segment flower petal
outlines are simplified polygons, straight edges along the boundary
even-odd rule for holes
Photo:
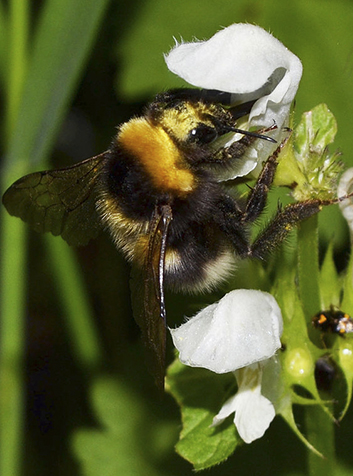
[[[260,27],[253,25],[240,23],[232,25],[218,32],[210,40],[177,44],[165,57],[168,68],[190,84],[205,89],[214,89],[226,92],[232,93],[232,104],[241,103],[252,100],[257,99],[250,113],[247,128],[255,127],[266,128],[276,125],[278,129],[270,133],[275,140],[281,140],[283,127],[288,125],[290,108],[292,102],[295,96],[302,74],[302,65],[299,59],[285,47],[282,43]],[[259,165],[274,151],[275,146],[268,141],[258,140],[256,144],[256,154],[253,158],[244,157],[239,162],[244,163],[244,167],[219,180],[228,180],[248,173],[257,167],[255,175],[259,174]]]
[[[274,298],[270,294],[254,290],[241,290],[231,291],[217,303],[207,307],[177,329],[170,330],[175,347],[179,350],[179,357],[182,363],[194,367],[203,367],[218,373],[226,373],[271,357],[281,345],[280,338],[282,331],[282,319],[281,312]]]
[[[240,436],[246,443],[250,443],[255,440],[262,437],[275,416],[275,411],[273,403],[261,394],[261,386],[263,370],[262,364],[253,364],[234,373],[238,382],[238,392],[227,400],[213,420],[212,426],[216,426],[231,414],[235,412],[234,422]]]
[[[298,58],[294,55],[278,40],[258,26],[238,23],[230,26],[218,32],[209,40],[190,43],[184,43],[175,46],[165,58],[168,68],[189,83],[195,86],[207,89],[214,89],[237,94],[249,94],[248,100],[270,93],[273,88],[273,83],[277,83],[284,76],[286,71],[295,68],[295,79],[299,80],[301,76],[301,64]],[[285,95],[283,89],[277,92],[276,99],[281,101]]]
[[[258,393],[251,390],[247,390],[236,395],[235,397],[237,400],[234,421],[240,436],[244,441],[246,443],[250,443],[255,440],[262,437],[275,416],[275,410],[271,402],[259,392]]]

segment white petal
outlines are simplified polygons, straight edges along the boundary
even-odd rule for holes
[[[251,390],[247,390],[236,395],[237,399],[234,422],[240,436],[246,443],[250,443],[255,440],[262,437],[275,416],[275,411],[271,402],[258,392],[258,393]]]
[[[235,102],[241,100],[247,101],[256,98],[263,97],[255,105],[251,113],[252,125],[271,126],[274,118],[273,114],[278,112],[273,105],[278,104],[290,104],[295,96],[302,73],[302,66],[300,60],[279,41],[270,34],[258,26],[240,23],[232,25],[220,31],[208,40],[192,43],[183,43],[175,47],[165,58],[168,68],[189,83],[195,86],[207,89],[215,89],[227,92],[233,93]]]
[[[239,394],[234,394],[236,395],[231,396],[223,405],[221,409],[217,415],[213,418],[213,421],[211,427],[217,426],[223,422],[226,418],[237,410],[238,406],[238,400]]]
[[[211,426],[215,426],[219,424],[232,413],[235,412],[234,422],[240,436],[246,443],[250,443],[255,440],[262,437],[275,416],[275,410],[273,404],[261,394],[261,385],[263,369],[261,364],[255,364],[235,372],[239,388],[237,394],[228,399],[222,407],[220,411],[214,418]]]
[[[203,367],[218,373],[225,373],[271,357],[281,345],[280,338],[283,326],[281,312],[274,298],[270,294],[253,290],[236,290],[227,294],[217,303],[207,307],[177,329],[170,330],[175,347],[179,350],[179,357],[182,363],[194,367]]]
[[[215,89],[236,94],[249,94],[248,99],[265,95],[273,90],[273,85],[269,81],[271,77],[276,83],[280,76],[284,76],[286,71],[296,67],[295,74],[298,83],[301,75],[301,64],[298,58],[294,55],[278,40],[258,26],[238,23],[230,26],[218,32],[209,40],[190,43],[183,43],[173,48],[169,54],[164,57],[169,69],[192,85],[208,89]],[[285,92],[277,91],[276,99],[282,100]],[[283,71],[276,71],[283,67]],[[275,72],[276,77],[272,78]]]
[[[278,129],[270,134],[273,138],[280,141],[283,136],[282,131],[283,127],[288,125],[290,107],[298,88],[302,73],[302,65],[299,59],[285,47],[282,43],[260,27],[248,24],[234,24],[216,33],[208,40],[176,45],[165,58],[168,68],[189,83],[200,88],[217,90],[232,93],[232,102],[235,103],[258,99],[250,112],[248,127],[266,128],[276,124]],[[232,172],[229,176],[221,177],[220,180],[228,180],[238,176],[242,176],[254,169],[254,158],[256,166],[267,158],[274,151],[275,146],[268,141],[258,140],[256,144],[256,156],[251,159],[245,157],[240,160],[241,164],[240,169]]]

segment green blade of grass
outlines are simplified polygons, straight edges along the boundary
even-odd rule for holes
[[[108,0],[87,0],[83,2],[79,0],[47,0],[35,36],[26,81],[24,86],[22,100],[17,114],[18,119],[11,134],[8,151],[8,164],[15,162],[24,162],[24,171],[29,165],[42,166],[52,144],[68,104],[76,87],[94,40]]]
[[[0,3],[0,80],[3,86],[6,80],[6,74],[7,70],[6,65],[7,48],[8,32],[7,17],[3,3]]]
[[[22,440],[22,432],[24,427],[23,418],[23,411],[25,395],[24,387],[23,362],[25,347],[24,337],[25,301],[25,278],[24,274],[26,259],[25,244],[26,240],[25,227],[20,221],[15,221],[10,217],[4,214],[2,221],[2,233],[1,240],[3,252],[1,262],[1,299],[0,372],[0,473],[4,476],[20,475],[21,461],[20,457]]]
[[[62,304],[68,330],[68,334],[71,340],[77,362],[84,370],[93,372],[98,369],[103,360],[102,351],[100,347],[95,328],[93,324],[93,318],[89,300],[86,294],[81,272],[78,266],[72,249],[62,240],[51,236],[47,236],[46,242],[56,279],[58,288],[58,294],[64,297]],[[65,279],[61,278],[65,275]]]
[[[8,65],[6,77],[6,114],[5,125],[6,123],[5,137],[8,139],[14,127],[18,109],[21,99],[21,95],[25,77],[28,57],[29,7],[28,0],[12,0],[9,5],[10,9],[7,37],[10,53],[8,57]]]
[[[2,176],[2,188],[6,187],[15,179],[31,170],[34,166],[38,167],[42,165],[51,148],[61,121],[74,91],[96,34],[108,0],[46,0],[34,37],[33,47],[27,47],[32,53],[27,59],[28,70],[25,77],[15,85],[4,81],[10,95],[7,100],[12,104],[11,121],[7,115],[7,123],[4,127],[8,134],[7,149]],[[11,476],[19,474],[23,444],[23,381],[22,368],[24,352],[26,260],[25,245],[25,229],[20,222],[4,215],[1,220],[2,248],[1,281],[2,290],[1,309],[2,326],[1,343],[0,394],[2,399],[0,445],[0,473],[4,476]],[[3,49],[6,38],[4,29],[1,34],[0,60],[4,59]],[[87,306],[82,309],[82,318],[88,327],[92,325],[86,311]],[[12,24],[11,28],[20,36],[24,31],[19,31],[20,25]],[[6,62],[13,62],[14,70],[17,59],[9,55]],[[58,270],[59,279],[66,280],[66,275]],[[3,19],[3,8],[0,12],[0,23]]]

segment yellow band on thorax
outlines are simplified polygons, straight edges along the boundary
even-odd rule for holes
[[[144,118],[136,118],[122,125],[118,137],[119,142],[132,156],[136,158],[145,169],[154,185],[159,189],[163,191],[171,191],[185,193],[189,192],[193,189],[194,183],[194,178],[190,170],[186,168],[180,168],[184,160],[179,150],[170,137],[161,126],[153,125]]]

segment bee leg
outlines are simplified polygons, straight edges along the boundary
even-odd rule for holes
[[[289,139],[288,135],[279,145],[271,156],[266,161],[254,187],[252,188],[247,200],[246,207],[241,220],[245,223],[249,222],[250,223],[256,220],[260,216],[266,205],[269,189],[273,182],[278,163],[278,156]]]
[[[283,209],[279,209],[277,213],[265,229],[259,235],[249,249],[248,256],[262,259],[276,248],[279,244],[283,242],[287,235],[293,228],[296,225],[303,220],[312,216],[319,212],[325,206],[336,202],[333,200],[322,200],[314,199],[288,205]]]
[[[239,208],[238,204],[234,199],[227,195],[223,195],[219,197],[213,218],[220,228],[230,240],[237,254],[243,257],[248,256],[250,249],[250,244],[246,227],[242,221],[243,214],[243,210]]]
[[[279,208],[277,213],[264,230],[258,236],[252,244],[249,243],[246,224],[242,222],[242,212],[237,208],[236,204],[223,196],[220,206],[222,214],[218,216],[216,220],[221,229],[228,237],[231,241],[234,248],[238,255],[243,258],[250,257],[263,259],[284,241],[289,232],[301,221],[312,216],[321,211],[323,207],[337,202],[334,200],[309,200],[288,205],[284,208]]]
[[[222,229],[231,240],[236,252],[242,257],[253,256],[252,247],[248,241],[246,232],[247,224],[250,224],[260,216],[266,205],[268,193],[274,177],[278,163],[277,158],[288,139],[285,139],[276,149],[274,152],[266,161],[254,187],[252,188],[246,203],[245,210],[238,207],[237,203],[228,197],[223,196],[220,200],[218,208],[221,212],[221,216],[217,220]],[[249,138],[245,136],[242,140],[253,140],[253,138]]]
[[[222,210],[223,219],[219,223],[222,229],[231,240],[236,252],[242,257],[251,257],[262,259],[274,250],[278,245],[282,243],[290,231],[301,221],[314,215],[320,211],[323,207],[337,202],[337,199],[331,200],[323,200],[315,199],[294,203],[278,209],[277,213],[268,225],[258,236],[254,242],[250,244],[247,238],[246,225],[250,224],[258,218],[264,210],[266,203],[269,189],[273,181],[278,163],[277,158],[289,138],[288,136],[277,148],[273,154],[267,159],[255,185],[250,192],[244,211],[240,210],[238,206],[223,197],[220,209]]]
[[[233,142],[230,146],[220,149],[220,150],[213,159],[213,162],[217,162],[217,158],[221,164],[227,163],[229,164],[233,161],[237,160],[243,156],[251,145],[252,145],[255,140],[255,138],[251,136],[243,136],[239,141]]]

